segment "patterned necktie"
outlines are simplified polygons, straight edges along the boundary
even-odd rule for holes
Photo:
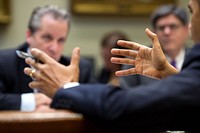
[[[175,67],[176,69],[176,62],[177,61],[173,60],[171,61],[171,65]]]

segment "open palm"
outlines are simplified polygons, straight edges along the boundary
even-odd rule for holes
[[[113,49],[112,48],[111,53],[115,55],[120,55],[128,57],[126,58],[111,57],[111,62],[117,64],[121,64],[132,65],[133,67],[129,69],[125,70],[121,70],[116,72],[117,77],[118,76],[126,76],[135,74],[139,74],[150,77],[160,79],[169,75],[172,73],[176,73],[178,71],[170,65],[167,60],[162,50],[156,34],[155,34],[148,29],[146,29],[146,33],[152,41],[153,45],[152,49],[148,47],[134,42],[120,40],[118,41],[118,45],[129,49]]]

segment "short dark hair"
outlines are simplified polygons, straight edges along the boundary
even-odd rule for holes
[[[175,5],[174,5],[168,4],[170,5],[165,5],[158,8],[152,13],[151,18],[151,23],[154,29],[159,18],[161,18],[171,14],[175,15],[182,23],[184,25],[188,24],[188,16],[186,11],[182,8],[178,7]]]
[[[124,47],[117,45],[117,41],[120,40],[127,40],[127,41],[129,40],[127,35],[124,33],[120,31],[112,31],[107,33],[102,37],[101,44],[101,48],[105,48],[106,47],[110,48],[125,49]],[[113,55],[113,57],[117,57],[124,58],[124,56],[117,55]]]
[[[117,46],[117,41],[120,40],[129,40],[127,35],[124,33],[120,31],[113,31],[109,32],[102,37],[101,46],[103,47],[118,48],[124,48],[122,47],[118,45]]]
[[[59,19],[67,21],[69,25],[70,14],[65,10],[54,5],[46,5],[42,7],[36,7],[33,11],[30,18],[29,22],[28,27],[32,33],[33,33],[40,28],[41,24],[41,18],[46,15],[50,15],[55,19]]]

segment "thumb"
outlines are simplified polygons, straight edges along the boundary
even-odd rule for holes
[[[161,50],[162,51],[159,40],[158,39],[157,35],[147,28],[145,31],[148,37],[152,40],[153,46],[154,49]]]
[[[81,48],[77,47],[73,49],[71,60],[70,65],[74,67],[78,67],[79,66],[80,58],[80,49]]]
[[[74,75],[72,82],[78,82],[79,80],[79,70],[80,72],[79,68],[80,56],[80,49],[81,48],[77,47],[75,48],[74,49],[72,55],[72,56],[71,60],[70,65],[73,69],[74,73],[73,75]]]

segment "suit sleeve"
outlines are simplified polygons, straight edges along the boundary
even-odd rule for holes
[[[76,87],[69,89],[62,89],[58,90],[53,99],[52,105],[51,106],[55,108],[60,108],[69,109],[73,111],[81,113],[85,116],[101,124],[116,131],[130,132],[142,132],[146,133],[153,132],[159,132],[169,130],[183,130],[193,132],[199,131],[199,126],[196,122],[200,119],[200,58],[199,49],[200,51],[200,45],[196,45],[188,56],[183,66],[183,70],[179,74],[173,75],[163,80],[144,86],[140,86],[136,88],[132,89],[124,89],[102,84],[82,84]]]
[[[82,85],[69,89],[60,89],[56,94],[53,100],[52,107],[68,109],[81,113],[87,117],[96,121],[101,121],[105,126],[105,123],[111,123],[106,125],[115,130],[125,130],[129,129],[133,131],[140,130],[142,133],[142,130],[148,131],[173,130],[177,130],[177,128],[183,130],[191,129],[190,128],[195,126],[194,122],[200,118],[199,111],[200,113],[200,88],[199,90],[200,83],[199,81],[200,73],[198,70],[191,69],[182,72],[178,75],[175,75],[168,78],[159,82],[146,86],[141,86],[137,88],[133,89],[125,89],[117,88],[112,86],[99,84],[92,84]]]
[[[20,110],[21,101],[20,98],[21,100],[21,95],[17,94],[6,94],[0,93],[0,110]],[[12,100],[14,99],[20,99],[18,100]]]

